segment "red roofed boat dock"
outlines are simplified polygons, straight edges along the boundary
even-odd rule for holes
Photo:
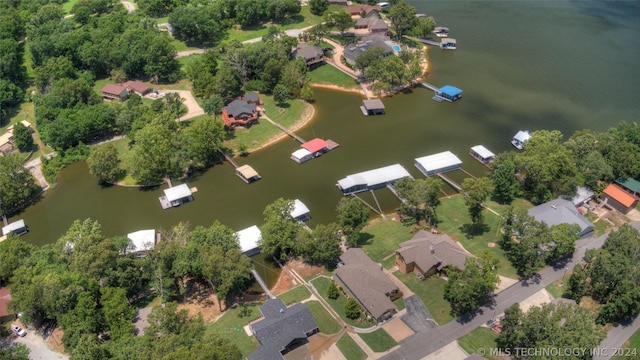
[[[325,153],[340,146],[339,144],[332,140],[324,140],[319,138],[315,138],[311,140],[301,144],[301,148],[295,151],[291,155],[291,159],[300,164],[317,157],[321,156]]]

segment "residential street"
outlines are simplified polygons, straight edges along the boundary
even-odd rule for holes
[[[476,316],[467,322],[457,319],[434,329],[429,330],[413,335],[400,343],[400,348],[381,358],[385,360],[415,360],[420,359],[432,353],[473,330],[497,315],[505,311],[507,307],[520,302],[562,277],[565,273],[565,267],[554,268],[548,267],[539,272],[539,277],[525,282],[519,282],[506,289],[495,296],[495,304],[491,306],[484,306]],[[574,256],[566,265],[569,270],[582,261],[586,249],[593,248],[598,248],[602,246],[608,234],[599,237],[593,236],[584,239],[578,240]]]
[[[614,349],[621,349],[623,345],[640,327],[640,316],[636,316],[632,322],[625,324],[618,325],[610,330],[609,331],[606,338],[602,342],[599,347],[599,353],[594,355],[593,360],[604,360],[609,359],[612,357]],[[624,356],[624,353],[615,355],[619,355]],[[640,349],[635,349],[639,352],[640,352]]]

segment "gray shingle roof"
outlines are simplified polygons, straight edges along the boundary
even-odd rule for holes
[[[320,58],[325,55],[322,50],[319,46],[306,43],[302,43],[295,49],[296,57],[303,57],[306,61],[314,59]]]
[[[579,213],[571,201],[558,198],[557,199],[544,203],[528,210],[528,214],[533,217],[538,221],[543,222],[550,227],[564,223],[579,225],[580,229],[579,235],[582,236],[592,231],[593,227],[592,223]]]
[[[244,113],[251,114],[256,110],[256,104],[250,104],[245,101],[236,99],[234,100],[225,107],[228,115],[235,117],[239,115]]]
[[[473,256],[462,249],[452,238],[445,234],[434,234],[420,229],[411,240],[400,244],[400,248],[396,252],[402,256],[406,263],[415,263],[421,270],[425,272],[435,266],[438,271],[442,270],[445,267],[451,265],[456,267],[462,271],[465,267],[465,258]]]
[[[255,336],[260,344],[260,346],[246,358],[250,360],[267,360],[282,359],[281,351],[284,349],[296,339],[307,339],[307,334],[316,332],[318,327],[309,309],[304,304],[300,303],[287,307],[281,299],[269,299],[260,307],[260,311],[265,318],[251,325]]]
[[[248,92],[250,93],[245,93],[243,97],[244,97],[245,101],[250,103],[259,101],[259,97],[257,93],[253,92]]]
[[[346,46],[344,50],[343,55],[347,58],[355,61],[360,54],[364,53],[368,49],[374,47],[380,47],[384,50],[386,55],[389,55],[393,53],[393,50],[391,46],[385,42],[389,39],[385,36],[377,35],[373,35],[365,38],[360,43]]]

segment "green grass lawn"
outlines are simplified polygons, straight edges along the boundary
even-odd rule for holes
[[[214,334],[229,340],[239,348],[242,353],[243,357],[247,356],[260,345],[254,337],[247,336],[243,328],[246,325],[251,321],[258,319],[261,315],[259,311],[260,304],[251,304],[244,306],[237,306],[230,309],[220,318],[215,322],[207,326],[206,330],[207,334]]]
[[[399,311],[404,310],[406,306],[403,298],[402,297],[398,297],[395,301],[394,299],[393,302],[397,309]]]
[[[368,357],[366,354],[349,335],[345,333],[339,340],[336,344],[338,348],[342,353],[346,359],[351,360],[364,360]]]
[[[637,359],[639,358],[637,354],[640,353],[640,330],[637,330],[632,336],[629,340],[625,342],[620,351],[626,351],[625,353],[632,356],[617,356],[612,359],[622,360],[623,359]],[[635,350],[635,355],[634,353]]]
[[[265,120],[260,120],[259,124],[256,124],[247,129],[239,127],[230,133],[224,143],[228,147],[233,149],[234,153],[238,153],[239,146],[245,144],[249,151],[257,149],[264,145],[271,140],[283,134],[281,130]],[[259,98],[263,101],[267,116],[274,121],[286,127],[290,127],[295,123],[300,120],[303,113],[311,105],[300,100],[289,100],[282,111],[276,105],[272,97],[261,94]]]
[[[155,19],[156,23],[156,24],[160,24],[167,23],[168,21],[168,16],[164,17],[158,18]]]
[[[191,55],[183,57],[178,58],[177,60],[181,65],[182,69],[183,68],[192,61],[202,56],[202,54],[193,54],[195,55]]]
[[[360,333],[358,334],[369,347],[375,352],[383,352],[388,350],[392,348],[398,344],[384,329],[380,328],[374,332],[368,333]]]
[[[334,300],[330,299],[326,296],[327,290],[332,280],[328,279],[324,277],[318,277],[310,282],[317,288],[318,292],[327,302],[340,317],[347,323],[354,326],[366,328],[372,326],[373,322],[363,319],[365,317],[362,316],[358,319],[354,320],[347,318],[344,310],[346,299],[345,295],[341,293],[340,297]]]
[[[383,261],[384,258],[394,253],[398,248],[400,243],[407,241],[412,237],[411,228],[398,221],[386,220],[378,220],[365,227],[362,232],[359,240],[359,244],[371,259],[375,262],[383,262],[385,266],[393,266],[393,258]]]
[[[69,14],[71,11],[73,7],[78,1],[79,0],[69,0],[65,2],[64,2],[62,6],[63,10],[65,14]]]
[[[566,272],[563,277],[559,279],[544,288],[555,298],[559,298],[563,297],[563,295],[568,289],[568,285],[567,287],[569,277],[571,276],[572,272]]]
[[[493,200],[485,201],[485,205],[499,213],[504,213],[507,209],[510,205],[511,206],[516,209],[529,209],[534,206],[528,200],[521,198],[516,198],[509,204],[501,204]]]
[[[486,210],[483,211],[484,221],[484,228],[482,232],[473,236],[469,235],[467,228],[471,222],[467,208],[464,203],[464,197],[460,195],[455,195],[449,198],[445,198],[441,199],[441,203],[436,209],[438,220],[438,229],[455,238],[465,247],[465,249],[475,255],[487,250],[499,260],[499,265],[498,274],[512,278],[517,278],[516,270],[512,266],[504,253],[497,244],[501,235],[499,231],[502,224],[502,219],[498,216]],[[490,248],[489,243],[496,244]]]
[[[458,344],[469,354],[476,353],[478,349],[484,349],[484,354],[490,354],[491,348],[497,348],[496,339],[498,338],[498,334],[494,331],[488,328],[484,327],[478,327],[466,335],[465,335],[458,339]]]
[[[334,334],[340,331],[341,327],[337,322],[322,305],[319,301],[310,301],[305,304],[310,310],[319,327],[319,331],[325,334]]]
[[[590,212],[586,214],[587,219],[593,223],[594,227],[593,231],[594,231],[596,235],[600,236],[602,235],[611,228],[611,225],[607,222],[598,218],[599,217],[595,214]]]
[[[311,295],[310,291],[303,285],[300,285],[292,289],[291,289],[284,293],[279,295],[278,298],[282,299],[286,303],[284,304],[289,304],[295,302],[300,302],[310,297]]]
[[[394,275],[410,288],[414,293],[420,297],[436,322],[441,325],[442,325],[454,319],[450,314],[451,308],[448,302],[443,298],[444,294],[444,286],[446,281],[438,277],[434,276],[419,281],[413,273],[403,274],[399,271],[395,271]]]
[[[337,69],[333,66],[326,64],[308,72],[312,84],[325,84],[336,85],[347,89],[360,87],[356,80],[345,74]]]

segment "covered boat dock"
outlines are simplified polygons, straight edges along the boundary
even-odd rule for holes
[[[364,116],[371,115],[375,115],[384,114],[385,112],[385,107],[383,103],[380,99],[365,99],[367,100],[363,100],[363,105],[360,107],[362,112]]]
[[[10,223],[2,228],[2,235],[5,236],[11,233],[13,233],[17,235],[21,235],[27,233],[28,229],[23,219]]]
[[[462,98],[462,94],[463,90],[450,85],[446,85],[435,91],[435,97],[446,101],[453,102]]]
[[[449,151],[443,152],[418,158],[415,159],[415,165],[418,170],[426,176],[433,176],[439,173],[442,173],[459,169],[461,166],[462,162],[456,155]]]
[[[146,230],[141,230],[127,234],[127,238],[128,238],[130,242],[126,249],[126,252],[136,254],[140,254],[153,249],[157,243],[159,234],[156,233],[155,229],[148,229]]]
[[[381,188],[393,183],[398,180],[406,177],[413,178],[405,168],[399,164],[392,165],[372,170],[362,172],[350,175],[338,181],[337,186],[343,193],[345,195],[354,194],[359,192]]]
[[[450,38],[446,38],[441,40],[440,47],[442,49],[449,49],[454,50],[457,48],[457,44],[456,39]]]
[[[309,219],[310,219],[310,211],[308,207],[300,200],[295,198],[294,202],[294,206],[290,214],[295,220],[301,221],[305,221]]]
[[[236,175],[241,178],[241,179],[247,183],[250,183],[257,180],[261,179],[261,176],[257,173],[258,172],[249,165],[243,165],[236,168]]]
[[[164,195],[159,198],[161,204],[163,209],[167,209],[171,207],[176,207],[186,202],[193,201],[192,191],[187,184],[182,184],[164,190]]]
[[[256,254],[260,252],[259,246],[261,239],[261,232],[259,228],[255,225],[236,232],[237,240],[240,247],[240,251],[247,256],[251,256]]]
[[[477,145],[472,147],[471,146],[470,153],[468,154],[474,158],[485,165],[488,164],[494,160],[496,155],[488,149],[482,145]]]
[[[530,132],[527,130],[522,131],[522,130],[516,133],[513,138],[511,142],[512,145],[521,151],[524,147],[524,143],[530,139],[531,137]]]

